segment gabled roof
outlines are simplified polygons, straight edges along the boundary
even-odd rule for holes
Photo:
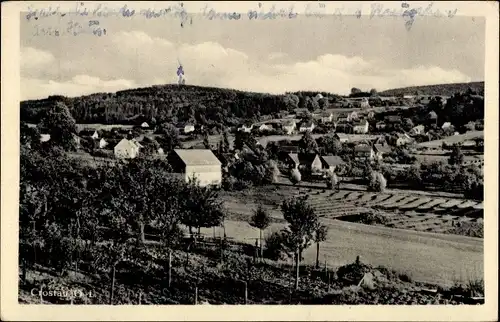
[[[387,153],[391,152],[391,147],[389,145],[379,144],[374,144],[374,147],[378,152]]]
[[[295,126],[296,124],[297,123],[293,120],[288,120],[284,122],[281,124],[284,126]]]
[[[211,150],[205,149],[174,149],[174,151],[179,157],[185,165],[221,165],[221,163],[213,153]]]
[[[437,116],[436,112],[432,111],[431,110],[428,114],[428,117],[433,119],[437,118]]]
[[[330,166],[335,166],[343,164],[345,164],[341,157],[337,156],[321,156],[321,158],[324,162]]]
[[[354,122],[353,125],[356,126],[365,126],[368,122],[368,121],[364,119],[357,122]]]
[[[355,147],[355,152],[370,152],[372,149],[372,147],[367,144],[361,144],[356,146]]]
[[[386,121],[391,123],[400,122],[401,122],[401,116],[397,115],[389,115],[384,118],[385,120]]]
[[[335,137],[336,136],[340,139],[344,138],[347,139],[350,137],[346,134],[344,133],[335,133]]]
[[[330,112],[325,111],[321,113],[321,116],[324,117],[329,117],[333,115],[331,112]]]
[[[289,155],[290,157],[295,163],[300,164],[311,164],[314,160],[316,158],[317,154],[313,153],[297,153],[299,154],[294,153],[290,153]]]
[[[123,139],[119,141],[117,145],[116,144],[115,149],[118,148],[135,148],[139,147],[138,143],[135,143],[131,140],[129,140],[125,138],[123,138]]]
[[[313,121],[304,121],[306,122],[302,122],[300,125],[300,127],[305,127],[309,128],[310,127],[314,124]]]

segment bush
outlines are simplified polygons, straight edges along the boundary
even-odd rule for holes
[[[336,174],[334,173],[330,173],[327,178],[327,182],[326,182],[328,190],[329,189],[334,189],[338,184],[339,180]]]
[[[284,244],[283,246],[284,237],[281,231],[276,231],[272,233],[265,236],[265,247],[263,253],[264,257],[268,258],[272,260],[278,260],[286,258]]]
[[[299,170],[295,168],[291,170],[290,175],[290,182],[291,180],[292,184],[296,184],[300,182],[302,178],[301,179],[301,174]]]
[[[371,173],[368,187],[370,191],[381,192],[385,190],[387,183],[386,179],[384,177],[380,172],[375,172],[375,171]]]

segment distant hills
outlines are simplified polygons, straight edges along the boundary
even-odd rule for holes
[[[257,121],[263,117],[278,118],[283,111],[291,111],[299,106],[314,110],[321,107],[313,98],[319,93],[326,99],[334,102],[343,99],[339,96],[331,93],[304,91],[279,95],[244,91],[231,89],[185,85],[174,85],[161,85],[125,90],[114,93],[99,93],[77,97],[51,96],[45,99],[22,101],[20,105],[20,115],[22,121],[30,123],[38,123],[45,111],[57,102],[62,102],[66,104],[77,123],[127,124],[136,125],[145,121],[156,123],[168,122],[175,123],[182,123],[187,122],[205,125],[209,128],[220,130],[226,126],[232,126],[245,121]],[[457,92],[465,92],[469,87],[478,94],[484,93],[484,82],[464,83],[408,87],[383,91],[378,95],[389,96],[416,95],[414,94],[451,96]]]
[[[382,96],[390,96],[413,95],[417,94],[422,95],[434,95],[451,96],[458,92],[464,92],[471,88],[475,92],[479,94],[484,94],[484,82],[472,82],[468,83],[463,83],[441,84],[436,85],[416,86],[407,87],[387,90],[378,93]]]

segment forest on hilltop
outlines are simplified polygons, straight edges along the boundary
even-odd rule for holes
[[[484,82],[472,82],[468,83],[463,83],[443,84],[433,85],[419,86],[415,86],[393,89],[383,91],[379,93],[379,95],[386,96],[419,95],[432,95],[451,96],[456,93],[461,92],[466,92],[469,88],[473,91],[481,95],[484,95]]]
[[[85,96],[70,98],[62,96],[50,96],[46,99],[25,101],[21,102],[21,120],[30,123],[38,123],[46,111],[57,102],[64,102],[78,123],[129,124],[139,124],[144,121],[155,123],[169,122],[176,123],[191,122],[210,126],[214,124],[234,125],[244,120],[258,119],[262,115],[272,115],[291,108],[296,108],[298,103],[289,102],[284,95],[276,95],[248,92],[229,89],[192,86],[164,85],[120,91],[115,93],[98,93]]]

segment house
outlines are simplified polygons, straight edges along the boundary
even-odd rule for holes
[[[421,135],[425,133],[425,129],[424,125],[417,125],[410,130],[410,134],[413,135]]]
[[[353,132],[359,134],[364,134],[368,133],[369,125],[367,120],[361,120],[361,121],[353,123]]]
[[[206,186],[211,185],[220,186],[222,179],[222,174],[221,163],[211,150],[205,149],[174,149],[168,156],[168,160],[171,165],[174,172],[182,174],[182,176],[187,183],[193,178],[195,178],[200,186]]]
[[[320,93],[318,93],[314,98],[315,100],[319,100],[324,98],[322,94]]]
[[[337,156],[321,156],[320,159],[322,163],[323,170],[333,173],[339,165],[345,164],[341,157]]]
[[[437,120],[438,118],[437,114],[433,111],[430,111],[427,115],[427,119],[429,123],[433,124],[437,124]]]
[[[165,154],[163,148],[159,147],[161,148],[158,148],[157,153],[159,155],[164,155]]]
[[[149,124],[145,122],[144,121],[141,125],[142,128],[149,128]]]
[[[139,153],[140,145],[135,141],[124,138],[114,147],[114,153],[116,158],[125,159],[131,159],[137,157],[138,153]]]
[[[260,130],[258,131],[269,131],[274,129],[274,127],[272,123],[263,123],[265,124],[261,124],[258,129]]]
[[[452,126],[450,122],[444,122],[441,128],[444,130],[450,128]]]
[[[190,133],[195,131],[195,126],[192,124],[185,124],[183,128],[183,133],[186,134]]]
[[[403,98],[406,99],[412,99],[416,96],[412,95],[403,95]]]
[[[238,131],[241,131],[249,133],[251,132],[253,128],[253,124],[247,123],[243,124],[238,128]]]
[[[294,110],[295,114],[297,118],[302,118],[307,117],[310,113],[308,109],[306,108],[298,108]]]
[[[99,141],[99,148],[101,149],[107,146],[108,144],[104,138],[100,138],[102,139]]]
[[[83,130],[78,133],[81,137],[89,137],[93,139],[98,139],[99,136],[97,131],[93,130]]]
[[[398,133],[397,136],[398,137],[396,141],[396,145],[399,146],[403,146],[408,144],[412,142],[413,142],[413,140],[408,134],[404,133]]]
[[[403,121],[402,120],[401,116],[397,115],[389,115],[384,118],[385,123],[388,124],[394,125],[395,124],[399,124]]]
[[[360,160],[373,160],[375,156],[375,153],[373,149],[370,145],[366,144],[360,144],[355,146],[354,150],[355,154],[355,159]]]
[[[334,136],[334,138],[338,139],[341,143],[347,142],[349,139],[348,135],[344,134],[345,133],[340,133],[336,132]]]
[[[51,135],[49,134],[41,134],[40,137],[40,142],[47,142],[51,139]]]
[[[389,145],[385,144],[379,144],[377,143],[373,145],[373,149],[376,157],[380,160],[387,154],[391,152],[391,148]]]
[[[323,112],[321,115],[321,122],[324,123],[331,123],[333,120],[333,114],[330,112]]]
[[[381,130],[381,129],[385,129],[386,127],[386,123],[384,121],[380,121],[376,123],[376,129]]]
[[[283,130],[289,135],[293,134],[296,129],[296,122],[293,120],[289,120],[285,122],[282,125]]]
[[[320,158],[317,154],[311,153],[289,153],[289,165],[293,168],[297,169],[302,172],[320,172],[322,169],[322,163]]]
[[[360,108],[365,109],[370,108],[370,104],[369,103],[368,98],[364,97],[359,104]]]
[[[314,130],[315,126],[314,122],[312,121],[306,121],[301,123],[299,128],[299,132],[308,132],[306,131],[312,132]]]

